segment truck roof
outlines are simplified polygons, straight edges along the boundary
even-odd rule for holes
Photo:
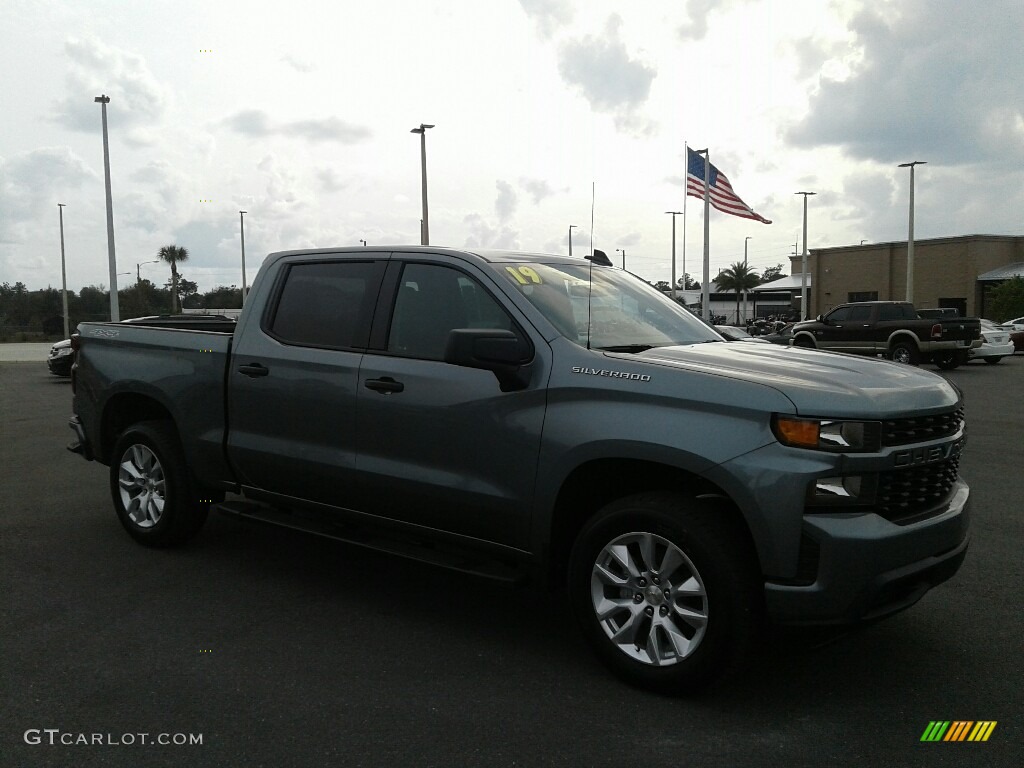
[[[434,255],[449,255],[455,257],[469,255],[475,256],[489,263],[516,263],[523,262],[577,264],[585,263],[583,256],[573,257],[562,255],[513,250],[466,248],[455,248],[435,246],[411,245],[382,245],[380,246],[352,246],[282,251],[269,254],[268,259],[275,259],[288,256],[309,256],[339,254],[361,254],[398,252],[405,253],[418,253]]]

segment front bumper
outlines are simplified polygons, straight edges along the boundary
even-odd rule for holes
[[[959,480],[956,488],[940,513],[918,523],[899,525],[870,512],[805,515],[803,532],[810,558],[816,559],[814,581],[806,586],[768,582],[765,589],[766,605],[770,617],[780,624],[844,624],[880,618],[910,607],[930,589],[953,576],[964,560],[969,543],[969,488]]]
[[[74,355],[66,355],[64,356],[49,357],[47,360],[48,369],[51,374],[64,377],[70,377],[71,373],[71,369],[74,362]]]

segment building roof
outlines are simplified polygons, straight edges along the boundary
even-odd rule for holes
[[[802,273],[796,273],[753,288],[750,292],[768,292],[799,291],[802,286]],[[808,272],[807,279],[807,287],[810,288],[812,284],[812,275]]]
[[[999,281],[1011,279],[1014,277],[1024,277],[1024,262],[1015,262],[979,275],[977,281]]]

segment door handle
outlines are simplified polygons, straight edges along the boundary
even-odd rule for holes
[[[404,389],[404,385],[390,377],[384,377],[377,379],[368,379],[364,384],[365,387],[382,394],[388,394],[402,392]]]
[[[250,363],[252,364],[243,365],[238,368],[239,372],[246,376],[255,378],[269,375],[269,369],[258,363]]]

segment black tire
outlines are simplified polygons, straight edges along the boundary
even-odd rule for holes
[[[999,357],[989,357],[983,358],[986,363],[990,365],[994,365],[999,363],[1003,359],[1000,355]]]
[[[653,492],[624,498],[609,504],[584,526],[574,545],[569,564],[568,583],[570,604],[586,639],[603,663],[628,683],[657,692],[678,695],[692,693],[741,666],[751,656],[763,614],[763,586],[752,545],[727,515],[701,502],[674,494]],[[611,546],[629,554],[630,568],[611,555]],[[603,619],[598,617],[598,603],[604,607]],[[623,643],[612,638],[618,633]]]
[[[902,364],[917,365],[920,360],[920,353],[915,343],[911,341],[898,341],[891,346],[889,356],[891,360]]]
[[[960,366],[962,362],[958,353],[954,351],[945,351],[943,352],[935,353],[932,358],[932,362],[939,368],[943,370],[952,370]]]
[[[183,543],[197,534],[206,520],[210,504],[209,498],[203,500],[196,491],[182,452],[176,431],[170,423],[161,421],[147,421],[130,426],[118,437],[111,457],[110,484],[114,507],[123,526],[137,542],[154,547],[168,547]]]
[[[793,339],[793,346],[810,349],[816,349],[816,343],[806,336],[799,336]]]

